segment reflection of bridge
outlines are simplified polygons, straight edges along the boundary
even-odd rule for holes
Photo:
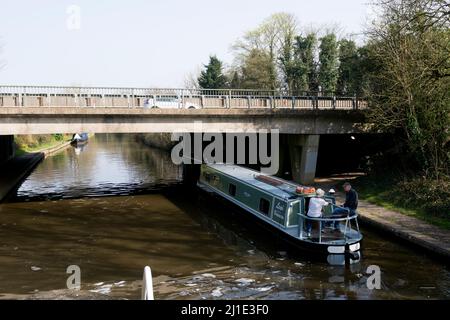
[[[364,100],[353,97],[343,97],[330,94],[306,92],[294,96],[279,92],[263,90],[248,90],[170,89],[112,88],[0,86],[0,135],[63,133],[85,132],[104,133],[192,132],[254,132],[263,129],[269,130],[278,129],[280,133],[291,134],[289,145],[293,148],[291,154],[292,162],[301,166],[292,171],[299,172],[300,180],[307,181],[314,177],[316,159],[320,135],[365,132],[364,110],[367,106]],[[172,107],[159,109],[147,108],[149,100],[154,101],[163,100],[170,101]],[[0,136],[0,146],[3,138],[5,145],[11,146],[11,138]],[[197,109],[184,109],[188,105],[195,105]],[[0,161],[11,154],[2,155],[0,150]],[[5,146],[2,150],[11,150]]]

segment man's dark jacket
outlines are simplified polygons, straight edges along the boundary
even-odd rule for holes
[[[353,189],[349,190],[351,191],[346,192],[346,200],[343,206],[352,210],[356,210],[358,206],[358,196],[357,192]]]

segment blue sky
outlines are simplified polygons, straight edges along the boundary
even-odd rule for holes
[[[126,0],[70,0],[19,0],[11,1],[1,0],[0,43],[2,47],[0,58],[6,64],[0,72],[0,84],[59,85],[123,86],[154,87],[183,87],[185,76],[207,62],[209,54],[215,54],[227,63],[232,63],[231,44],[247,30],[254,28],[265,18],[276,12],[288,12],[296,15],[302,27],[338,24],[345,34],[360,33],[366,19],[368,9],[367,0],[347,0],[343,1],[323,0],[229,0],[225,1],[203,0],[166,0],[162,1]],[[67,21],[71,17],[66,11],[71,4],[80,7],[80,28],[75,30],[67,29]]]

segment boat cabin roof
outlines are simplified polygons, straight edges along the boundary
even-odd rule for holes
[[[316,194],[306,195],[301,195],[296,192],[296,188],[301,185],[298,185],[280,178],[267,175],[251,169],[236,165],[228,164],[211,164],[207,166],[217,171],[233,177],[265,191],[284,199],[293,199],[301,196],[306,197],[315,195]]]

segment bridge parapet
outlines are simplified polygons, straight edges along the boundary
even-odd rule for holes
[[[185,108],[189,107],[198,108],[286,108],[291,109],[350,110],[364,109],[368,106],[366,100],[355,96],[340,96],[330,92],[297,92],[295,95],[282,91],[244,89],[185,89],[163,88],[131,88],[109,87],[76,87],[54,86],[14,86],[0,85],[0,107],[122,107],[130,108],[149,107],[161,103],[163,108]]]

